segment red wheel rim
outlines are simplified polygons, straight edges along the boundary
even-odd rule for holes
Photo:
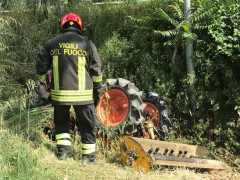
[[[101,96],[99,103],[97,107],[97,112],[98,118],[102,124],[108,127],[112,127],[116,126],[120,124],[124,121],[128,114],[129,110],[129,101],[127,95],[122,91],[118,89],[112,89],[110,90],[109,90]]]
[[[143,102],[146,104],[146,108],[145,106],[144,111],[148,112],[149,113],[149,117],[152,121],[155,127],[157,127],[159,125],[159,121],[160,115],[158,108],[153,104],[149,102]]]

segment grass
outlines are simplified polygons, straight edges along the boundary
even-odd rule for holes
[[[74,155],[66,161],[60,161],[55,157],[56,150],[55,143],[43,137],[39,134],[39,136],[42,140],[42,142],[36,146],[34,142],[30,141],[23,137],[12,133],[8,130],[1,128],[1,139],[0,143],[1,147],[0,152],[0,176],[3,179],[33,179],[66,180],[71,179],[75,180],[88,179],[134,179],[138,180],[165,179],[179,180],[208,179],[240,179],[240,176],[235,175],[231,170],[204,172],[196,171],[183,168],[175,168],[171,169],[167,168],[156,169],[148,173],[142,171],[138,171],[126,166],[121,163],[121,156],[118,148],[111,147],[107,150],[102,146],[99,140],[97,144],[98,150],[97,158],[98,156],[98,164],[88,165],[82,164],[80,153],[80,145],[76,142],[72,144]]]

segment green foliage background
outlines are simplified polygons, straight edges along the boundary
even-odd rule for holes
[[[185,37],[189,35],[190,24],[183,21],[183,1],[173,0],[152,0],[154,1],[131,4],[127,2],[120,4],[109,4],[97,5],[78,3],[66,4],[63,12],[74,12],[80,15],[83,21],[83,34],[93,41],[97,47],[103,64],[102,68],[104,79],[121,77],[134,82],[139,89],[146,92],[151,91],[158,93],[170,102],[174,116],[174,130],[171,137],[173,139],[184,137],[193,143],[213,147],[219,150],[223,148],[235,155],[239,155],[240,146],[239,142],[240,136],[240,72],[240,51],[239,40],[240,36],[239,19],[240,5],[233,0],[226,1],[220,0],[211,1],[203,0],[192,1],[192,37],[194,42],[194,56],[196,77],[194,79],[196,89],[197,111],[193,114],[189,107],[188,85],[193,80],[187,74],[185,52]],[[21,107],[23,111],[34,106],[33,98],[36,93],[37,78],[34,65],[37,54],[45,41],[59,33],[59,24],[57,8],[53,6],[51,9],[40,10],[32,4],[21,2],[8,5],[9,13],[1,12],[0,17],[0,96],[3,106],[11,99],[16,98],[18,102],[25,102]],[[9,119],[9,114],[3,118]]]

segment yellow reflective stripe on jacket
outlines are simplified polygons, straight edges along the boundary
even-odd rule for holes
[[[102,82],[102,75],[98,76],[92,76],[93,82]]]
[[[97,145],[93,144],[82,144],[82,154],[89,154],[95,152],[95,146]]]
[[[80,90],[82,91],[76,90],[51,90],[51,94],[54,95],[84,95],[82,96],[88,95],[92,95],[93,91],[94,90]]]
[[[58,56],[53,56],[53,70],[54,84],[54,89],[57,90],[59,89],[59,80],[58,65]]]
[[[57,140],[57,145],[66,145],[71,146],[71,141],[69,140]]]
[[[58,96],[52,95],[52,99],[56,101],[65,102],[63,101],[68,102],[83,101],[89,101],[93,100],[93,98],[92,93],[91,95],[83,96]]]
[[[43,81],[47,79],[47,74],[43,74],[45,75],[38,75],[38,79],[39,81]]]
[[[71,137],[69,133],[60,133],[62,134],[57,134],[56,136],[56,140],[62,139],[65,138],[71,139]]]
[[[86,58],[84,57],[78,57],[78,70],[79,86],[79,90],[85,90],[85,68]]]

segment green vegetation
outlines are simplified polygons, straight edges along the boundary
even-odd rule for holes
[[[66,179],[72,179],[76,180],[87,179],[137,179],[141,180],[148,179],[152,180],[157,179],[167,179],[171,178],[173,180],[209,179],[212,177],[223,177],[227,179],[238,178],[231,171],[227,174],[216,174],[212,173],[211,175],[203,174],[186,169],[177,169],[170,171],[166,169],[160,169],[149,172],[151,173],[146,173],[124,166],[120,162],[120,158],[119,154],[112,150],[109,150],[105,155],[101,154],[98,155],[98,164],[90,165],[82,165],[81,160],[76,157],[69,159],[65,162],[58,161],[51,149],[55,145],[49,141],[44,142],[39,148],[35,148],[32,144],[15,135],[12,134],[8,131],[1,131],[1,146],[0,153],[1,157],[0,162],[1,163],[0,170],[1,179],[8,179],[12,180],[19,179],[21,180],[32,179],[61,180]],[[74,148],[76,149],[80,147],[78,144],[74,144]],[[74,153],[80,152],[78,151]]]
[[[122,77],[133,82],[143,91],[152,91],[158,93],[170,102],[174,115],[174,130],[171,135],[171,140],[185,139],[192,143],[207,146],[232,166],[239,169],[240,109],[240,47],[239,43],[240,35],[240,5],[234,0],[215,0],[211,1],[199,0],[192,2],[192,26],[187,22],[183,20],[183,1],[173,0],[153,1],[134,4],[130,3],[97,5],[78,3],[66,4],[64,12],[74,12],[80,15],[83,21],[83,34],[93,41],[97,46],[103,65],[103,74],[105,79]],[[38,83],[36,73],[34,69],[34,64],[38,51],[45,41],[59,33],[59,25],[57,8],[39,10],[31,3],[20,2],[7,5],[8,13],[0,12],[0,100],[1,125],[0,172],[6,180],[18,177],[26,178],[49,177],[45,179],[62,179],[65,170],[57,176],[52,166],[45,170],[44,165],[51,166],[51,162],[43,162],[42,156],[46,153],[58,168],[63,168],[51,154],[55,151],[54,146],[38,137],[38,133],[41,129],[40,124],[50,117],[52,111],[46,112],[42,110],[36,98],[37,94],[36,87]],[[196,77],[188,77],[186,72],[185,45],[184,38],[190,27],[193,30],[190,36],[194,41],[194,56]],[[196,89],[197,111],[193,114],[190,110],[190,105],[187,86],[194,80]],[[113,168],[116,172],[125,173],[126,168],[114,163],[102,166],[109,169]],[[74,169],[79,160],[65,163]],[[73,174],[64,174],[73,180],[77,172]],[[78,167],[79,172],[85,171],[87,167]],[[140,178],[138,174],[131,170],[127,170],[128,174],[134,173]],[[103,173],[102,178],[110,177]],[[120,162],[111,160],[107,162]],[[6,147],[7,151],[1,147]]]

